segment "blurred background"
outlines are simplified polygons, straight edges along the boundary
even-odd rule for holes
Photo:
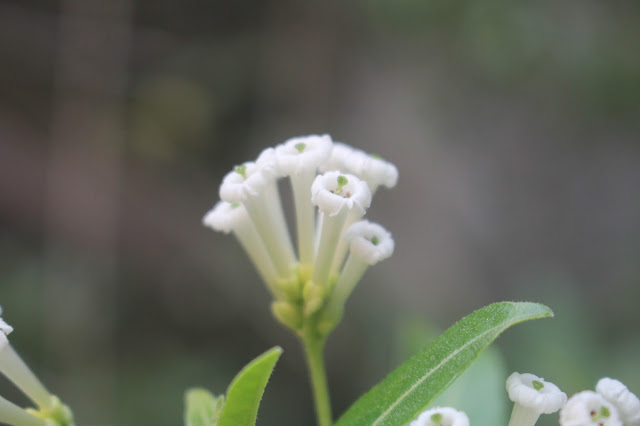
[[[232,165],[255,158],[261,150],[295,136],[320,132],[391,160],[401,172],[397,188],[378,191],[367,216],[389,228],[396,241],[396,254],[364,276],[327,348],[328,373],[336,415],[428,339],[429,330],[444,329],[477,307],[499,300],[532,300],[553,307],[557,318],[518,326],[496,342],[504,372],[532,372],[553,381],[569,394],[591,387],[605,374],[620,379],[640,394],[640,309],[640,3],[587,0],[523,2],[506,1],[362,0],[351,1],[1,0],[0,5],[0,302],[5,320],[16,328],[10,340],[50,389],[73,407],[79,425],[180,425],[183,389],[197,384],[222,394],[234,374],[248,361],[276,344],[286,349],[267,388],[259,419],[261,425],[307,425],[314,420],[304,361],[296,340],[270,317],[269,296],[235,239],[203,228],[200,217],[218,200],[218,184]],[[0,394],[21,404],[27,401],[3,379]],[[486,419],[471,417],[475,424],[490,425]]]

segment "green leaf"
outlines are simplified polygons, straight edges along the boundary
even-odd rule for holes
[[[256,421],[258,409],[263,393],[274,367],[282,352],[281,347],[275,347],[255,359],[246,366],[235,376],[228,389],[226,397],[226,401],[217,426],[254,426]]]
[[[545,306],[533,303],[502,302],[490,305],[472,313],[455,324],[418,354],[393,371],[387,377],[358,400],[339,420],[336,426],[359,425],[402,425],[412,420],[422,411],[458,377],[499,334],[512,325],[528,320],[553,316],[552,311]]]
[[[190,388],[185,393],[185,405],[186,405],[184,422],[185,426],[215,426],[217,422],[224,404],[224,396],[216,397],[205,389],[199,388]]]
[[[510,408],[508,402],[505,386],[505,382],[507,378],[507,370],[501,355],[496,348],[488,347],[477,359],[455,382],[429,405],[434,406],[449,406],[465,412],[469,417],[472,424],[487,425],[506,425],[508,421],[507,413]]]

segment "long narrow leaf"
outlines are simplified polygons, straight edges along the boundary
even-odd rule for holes
[[[497,336],[510,326],[527,320],[551,317],[554,313],[545,306],[533,303],[503,302],[493,304],[478,310],[467,316],[455,324],[418,354],[390,373],[387,377],[358,400],[339,420],[336,426],[377,425],[402,425],[412,420],[422,411],[459,376]]]
[[[275,347],[268,351],[251,362],[240,371],[235,377],[229,386],[224,406],[217,426],[254,426],[256,422],[259,405],[269,378],[277,361],[283,350],[279,347]]]

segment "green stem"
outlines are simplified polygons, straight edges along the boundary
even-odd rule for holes
[[[329,394],[323,356],[325,338],[321,337],[317,337],[308,331],[302,337],[302,342],[310,374],[312,391],[315,405],[317,420],[319,426],[332,426],[332,418]]]

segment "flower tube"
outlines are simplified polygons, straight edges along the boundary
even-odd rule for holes
[[[592,391],[582,391],[572,396],[560,412],[560,426],[624,426],[615,407],[610,403],[601,395]]]
[[[617,380],[609,378],[601,378],[596,385],[596,392],[603,396],[608,402],[615,406],[621,419],[625,426],[640,426],[640,401],[636,395],[629,391],[624,384]]]
[[[337,245],[343,232],[346,223],[354,222],[363,216],[371,201],[371,195],[366,183],[355,176],[334,171],[317,176],[314,181],[311,189],[313,205],[317,205],[321,215],[322,225],[319,234],[319,240],[314,262],[314,268],[311,280],[317,285],[327,287],[329,276]]]
[[[554,384],[532,374],[527,373],[523,374],[515,372],[506,380],[506,386],[509,397],[514,403],[512,414],[510,419],[509,426],[534,426],[541,414],[550,414],[556,412],[562,408],[567,400],[567,395],[563,392]]]
[[[229,203],[224,201],[220,201],[204,216],[203,221],[204,225],[216,231],[222,232],[226,234],[233,232],[239,242],[248,255],[271,292],[275,295],[276,290],[275,288],[277,273],[268,251],[259,235],[244,206],[239,203]]]
[[[29,409],[23,410],[6,400],[0,400],[0,421],[6,421],[11,424],[39,425],[46,424],[38,422],[38,418],[55,420],[60,422],[53,424],[68,425],[73,424],[73,417],[71,411],[56,396],[51,394],[29,368],[13,348],[6,337],[14,329],[0,318],[0,372],[10,380],[27,396],[38,406],[38,410]],[[19,417],[25,419],[24,423],[18,422]]]
[[[14,329],[0,318],[0,371],[17,386],[31,399],[38,404],[38,407],[49,408],[51,404],[51,395],[26,365],[12,347],[9,343],[7,336]]]
[[[315,178],[318,167],[329,158],[332,146],[332,141],[330,135],[309,135],[311,136],[291,138],[275,148],[275,160],[277,164],[279,174],[290,178],[294,198],[296,218],[299,258],[302,265],[310,265],[313,260],[314,242],[314,226],[315,214],[314,207],[311,201],[311,186]]]
[[[469,426],[470,422],[468,416],[463,412],[450,407],[435,407],[421,413],[416,420],[412,421],[409,426]]]
[[[341,316],[346,301],[368,267],[388,258],[392,255],[395,245],[394,241],[390,233],[380,225],[367,221],[359,221],[348,228],[344,235],[344,239],[349,244],[350,254],[330,296],[327,305],[325,318],[330,324],[335,325]]]
[[[224,201],[231,203],[241,203],[245,207],[265,245],[280,277],[286,279],[291,275],[296,260],[286,224],[276,183],[276,167],[273,148],[264,151],[256,162],[247,162],[237,167],[226,175],[220,188],[220,198]]]
[[[47,426],[46,422],[29,413],[25,410],[2,397],[0,397],[0,422],[11,425],[32,426]]]

